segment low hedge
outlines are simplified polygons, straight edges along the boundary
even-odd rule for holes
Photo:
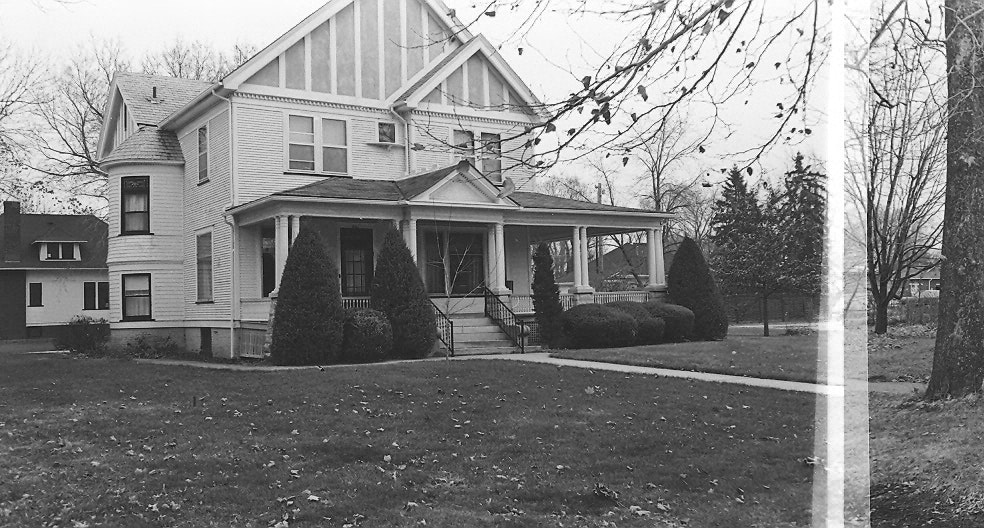
[[[688,340],[692,338],[694,330],[694,323],[695,317],[693,312],[687,308],[682,306],[655,301],[653,302],[642,303],[644,308],[654,317],[662,319],[665,323],[665,327],[664,340],[671,342],[680,342]]]
[[[343,326],[342,361],[354,363],[367,363],[379,361],[386,359],[393,349],[393,335],[392,328],[385,314],[379,311],[370,309],[346,310]]]
[[[645,308],[641,302],[627,301],[616,301],[602,305],[622,311],[633,317],[638,326],[638,332],[636,344],[641,345],[646,345],[657,344],[663,342],[666,324],[662,319],[654,316]]]
[[[107,319],[95,319],[87,316],[77,315],[71,319],[60,336],[56,339],[55,346],[60,349],[76,353],[88,355],[98,355],[104,352],[110,337],[110,329]]]
[[[576,306],[564,312],[561,316],[561,325],[564,336],[564,345],[569,348],[609,348],[631,346],[636,342],[639,327],[634,318],[624,311],[610,307],[597,304],[585,304]]]

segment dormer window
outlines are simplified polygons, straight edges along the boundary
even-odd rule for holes
[[[52,261],[53,260],[78,260],[77,256],[76,245],[78,244],[71,242],[49,242],[45,244],[46,248],[44,260]]]

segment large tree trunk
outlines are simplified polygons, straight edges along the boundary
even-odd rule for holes
[[[927,393],[929,399],[959,396],[980,390],[984,374],[984,178],[984,142],[978,128],[984,121],[984,51],[974,42],[984,42],[984,27],[980,14],[984,9],[984,0],[945,0],[945,17],[949,99],[946,196],[944,218],[939,319],[932,373]]]
[[[888,312],[890,301],[886,298],[884,301],[876,300],[875,307],[875,325],[874,332],[879,335],[887,333],[888,321]]]

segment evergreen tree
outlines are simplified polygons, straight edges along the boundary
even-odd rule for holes
[[[674,257],[667,279],[668,294],[671,302],[689,308],[694,313],[694,338],[704,340],[720,340],[727,336],[728,325],[727,314],[721,294],[699,246],[693,239],[686,237],[681,243]]]
[[[729,171],[728,178],[724,183],[722,198],[715,202],[711,239],[718,248],[725,248],[729,246],[738,246],[747,238],[755,235],[761,222],[762,213],[758,197],[754,190],[750,189],[745,178],[745,171],[734,167]]]
[[[801,292],[816,294],[820,292],[824,243],[824,233],[826,202],[825,175],[811,170],[811,166],[804,166],[804,156],[798,152],[794,159],[794,169],[785,175],[783,193],[778,211],[784,237],[784,250],[789,257],[786,261],[788,266],[787,273],[790,286]]]
[[[410,252],[398,230],[390,229],[385,235],[376,262],[370,301],[371,307],[385,314],[391,323],[394,347],[393,356],[403,358],[424,358],[431,352],[437,337],[436,316],[417,267]]]
[[[308,228],[302,228],[292,246],[287,259],[281,280],[273,324],[270,352],[273,362],[282,365],[309,365],[333,363],[339,359],[342,336],[342,325],[343,313],[337,269],[316,232]]]
[[[536,247],[533,257],[533,263],[534,271],[532,283],[532,297],[535,317],[540,329],[541,342],[548,347],[555,347],[561,334],[561,329],[559,316],[563,311],[559,298],[559,290],[555,281],[553,269],[553,260],[547,243],[541,243]]]

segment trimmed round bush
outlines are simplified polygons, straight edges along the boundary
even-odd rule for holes
[[[645,308],[641,302],[627,301],[615,301],[604,305],[624,312],[630,315],[636,322],[638,326],[638,334],[636,340],[636,344],[641,345],[657,344],[663,342],[666,324],[662,319],[653,315]]]
[[[681,342],[687,340],[692,336],[694,325],[694,314],[690,309],[681,306],[657,301],[651,302],[643,303],[644,308],[654,317],[662,319],[665,323],[665,327],[664,340],[668,342]]]
[[[623,311],[597,304],[585,304],[576,306],[564,312],[561,316],[561,326],[564,333],[566,344],[569,348],[609,348],[631,346],[635,343],[638,332],[638,325],[633,317]]]
[[[413,258],[400,233],[394,229],[389,229],[385,235],[377,258],[371,293],[370,304],[372,308],[384,313],[392,326],[393,342],[393,356],[406,359],[423,358],[430,354],[438,337],[436,318],[433,307]]]
[[[688,237],[682,241],[674,257],[667,279],[668,296],[672,302],[690,309],[694,314],[694,322],[693,337],[699,340],[722,340],[727,336],[728,320],[724,302],[713,275],[699,246],[694,240]]]
[[[385,314],[376,310],[368,309],[360,309],[358,310],[351,310],[346,313],[343,329],[342,359],[347,362],[358,363],[368,363],[384,360],[391,353],[393,346],[392,328]]]

